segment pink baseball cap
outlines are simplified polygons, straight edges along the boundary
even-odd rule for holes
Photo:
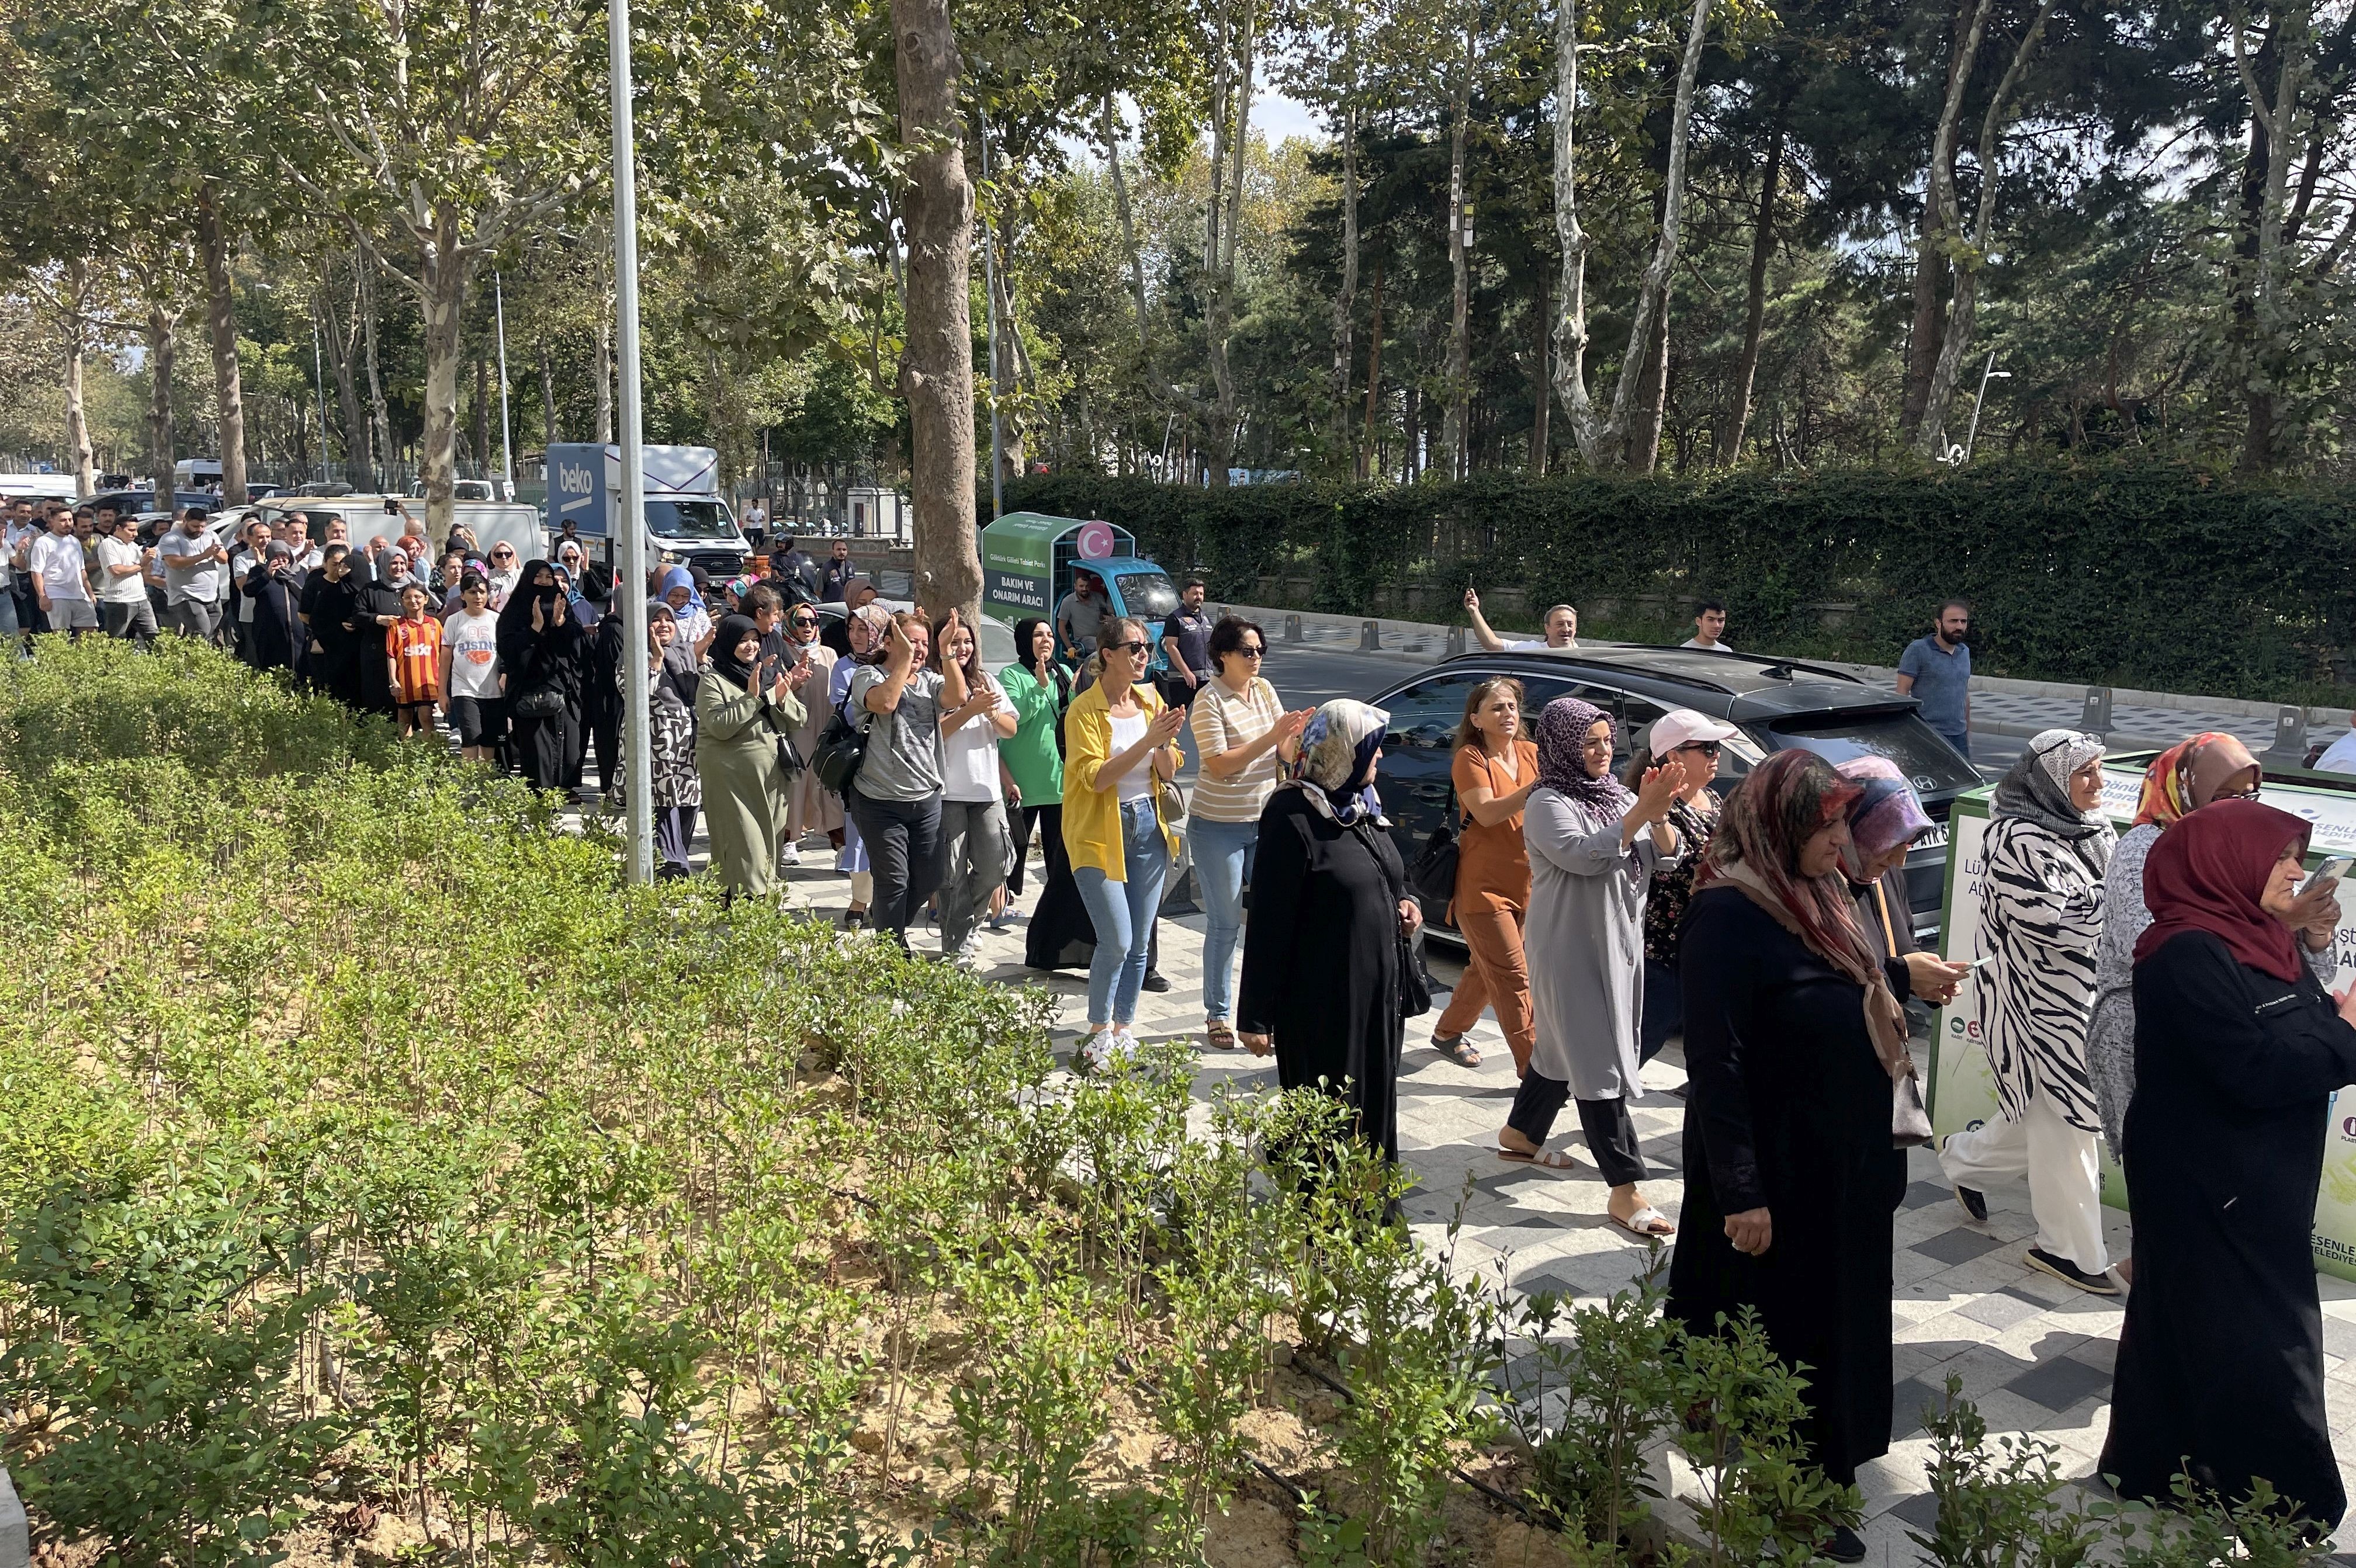
[[[1689,743],[1723,741],[1738,733],[1737,726],[1713,720],[1692,709],[1672,709],[1654,723],[1649,735],[1648,747],[1651,756],[1657,761],[1679,747]]]

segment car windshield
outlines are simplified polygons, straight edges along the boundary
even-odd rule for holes
[[[739,536],[724,507],[717,501],[648,500],[644,504],[648,530],[659,539],[675,539],[734,540]]]
[[[1178,606],[1178,595],[1172,580],[1162,571],[1137,571],[1119,573],[1116,581],[1127,614],[1142,619],[1161,619],[1173,613]]]
[[[1976,787],[1982,782],[1973,768],[1914,712],[1804,715],[1773,720],[1766,731],[1778,749],[1805,748],[1837,764],[1863,755],[1879,755],[1898,766],[1921,795],[1940,794]]]

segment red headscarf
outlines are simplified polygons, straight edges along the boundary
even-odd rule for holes
[[[2132,827],[2154,823],[2165,829],[2215,796],[2215,792],[2237,773],[2257,766],[2236,736],[2212,731],[2197,734],[2159,753],[2147,766]]]
[[[2291,984],[2304,972],[2297,937],[2284,923],[2260,906],[2261,895],[2286,847],[2296,844],[2303,854],[2310,826],[2297,816],[2254,800],[2233,797],[2188,814],[2162,834],[2144,865],[2143,897],[2155,920],[2136,943],[2135,960],[2141,964],[2173,936],[2190,931],[2205,931],[2220,938],[2238,962]]]

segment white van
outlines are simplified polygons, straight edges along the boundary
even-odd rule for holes
[[[646,553],[649,568],[676,564],[700,567],[715,579],[733,577],[748,571],[755,549],[740,530],[719,486],[718,454],[711,448],[651,444],[642,447],[647,530]],[[621,489],[619,446],[614,444],[557,443],[548,448],[549,534],[553,540],[570,520],[594,558],[607,557],[606,520],[617,511]]]

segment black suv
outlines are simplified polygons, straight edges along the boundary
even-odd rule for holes
[[[1432,831],[1450,820],[1454,803],[1451,773],[1455,736],[1470,689],[1491,676],[1515,676],[1527,690],[1524,736],[1534,739],[1537,714],[1551,699],[1580,697],[1612,715],[1615,724],[1615,773],[1664,712],[1682,707],[1737,726],[1741,733],[1724,744],[1716,787],[1724,794],[1769,752],[1800,746],[1837,763],[1868,753],[1888,757],[1909,777],[1938,827],[1910,853],[1905,869],[1916,932],[1936,932],[1944,898],[1948,814],[1954,798],[1983,784],[1970,763],[1918,716],[1916,700],[1877,690],[1838,669],[1761,656],[1668,647],[1598,645],[1561,650],[1526,649],[1460,656],[1395,685],[1371,700],[1390,714],[1376,784],[1403,855],[1411,863]]]

